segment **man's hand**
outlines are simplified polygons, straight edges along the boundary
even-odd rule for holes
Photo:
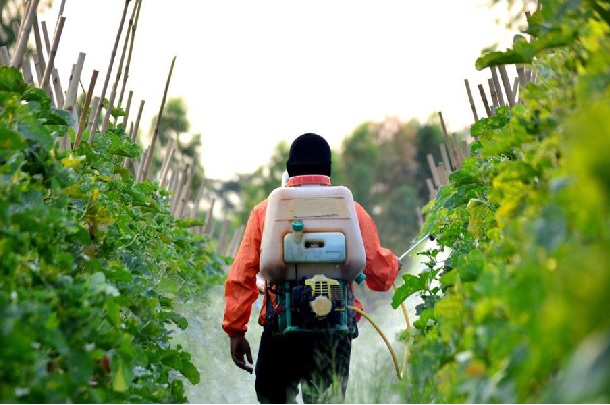
[[[251,365],[253,362],[250,346],[245,336],[235,336],[230,338],[230,344],[231,356],[234,362],[238,367],[251,373],[253,372],[253,368]],[[250,365],[247,364],[244,360],[244,356],[246,357],[247,361]]]

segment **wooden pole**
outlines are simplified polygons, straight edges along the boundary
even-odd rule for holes
[[[4,66],[9,66],[10,64],[10,56],[8,50],[9,49],[5,46],[1,46],[0,49],[0,63]]]
[[[457,156],[455,155],[455,151],[453,146],[443,119],[442,112],[439,111],[438,113],[441,125],[442,130],[445,138],[446,144],[448,149],[451,166],[451,170],[453,170],[457,169]]]
[[[137,9],[136,15],[131,29],[132,33],[130,37],[130,43],[128,56],[127,61],[125,65],[125,71],[123,77],[123,81],[120,93],[119,98],[118,104],[121,104],[126,86],[127,80],[129,76],[129,71],[133,49],[136,31],[137,31],[137,25],[139,18],[142,0],[136,0],[136,5],[135,3],[134,9],[138,8]]]
[[[441,183],[440,177],[437,171],[437,170],[432,154],[428,154],[427,157],[427,161],[433,178],[435,187],[440,187]]]
[[[75,139],[74,148],[77,149],[81,141],[82,135],[87,122],[88,111],[91,103],[92,97],[96,82],[99,71],[93,70],[89,86],[81,113],[77,134]]]
[[[30,84],[34,83],[34,79],[33,74],[31,68],[31,60],[26,56],[24,61],[21,66],[24,79],[26,83]]]
[[[37,15],[34,15],[33,28],[35,40],[36,54],[39,62],[42,66],[46,66],[45,57],[44,57],[42,41],[40,33]],[[47,94],[50,98],[54,98],[49,87],[43,89]],[[62,108],[62,104],[55,104],[57,107]],[[39,84],[42,85],[42,80],[40,80]]]
[[[490,97],[491,95],[493,110],[492,108],[493,114],[494,116],[495,114],[495,109],[499,107],[499,102],[496,89],[492,78],[490,78],[489,80],[488,78],[488,83],[490,90]]]
[[[504,65],[503,65],[498,66],[498,67],[506,95],[508,100],[508,104],[510,108],[514,107],[515,103],[514,99],[514,95],[512,91],[511,85],[506,69]]]
[[[426,181],[427,187],[428,185],[429,196],[429,200],[433,200],[434,199],[436,194],[436,190],[430,178],[427,178]]]
[[[139,124],[143,110],[145,102],[145,100],[141,100],[139,108],[138,113],[133,130],[130,134],[130,138],[132,142],[135,142],[139,128]]]
[[[492,75],[492,79],[494,86],[499,106],[502,106],[506,104],[504,100],[503,94],[501,89],[500,82],[498,76],[497,69],[495,66],[491,66],[490,68]]]
[[[166,153],[162,165],[160,175],[160,187],[162,188],[165,186],[166,178],[170,165],[170,164],[174,150],[173,140],[174,139],[170,138],[166,147]]]
[[[72,112],[75,108],[77,97],[78,87],[80,80],[86,54],[80,51],[75,68],[69,82],[68,90],[66,94],[65,104],[63,106],[66,111]]]
[[[59,20],[56,29],[52,44],[48,62],[45,69],[43,79],[41,86],[44,90],[49,84],[49,80],[54,66],[54,62],[63,28],[66,18],[62,16]]]
[[[125,60],[125,56],[127,52],[127,47],[131,34],[131,30],[133,22],[133,14],[135,13],[136,7],[134,7],[132,11],[132,16],[129,21],[127,29],[125,33],[123,48],[119,62],[119,66],[118,66],[115,80],[113,85],[111,91],[108,103],[108,108],[105,114],[104,119],[102,125],[102,133],[105,133],[108,127],[110,118],[112,111],[112,107],[114,106],[117,93],[117,89],[121,76],[123,69],[123,65]],[[120,103],[116,105],[120,107]]]
[[[443,142],[439,146],[444,166],[448,172],[451,172],[451,166],[446,146]]]
[[[92,121],[93,128],[92,126],[91,134],[94,134],[97,127],[98,121],[106,94],[114,61],[116,54],[120,38],[123,28],[130,0],[126,0],[124,6],[117,34],[115,38],[115,42],[112,50],[109,64],[104,82],[101,93],[100,100],[102,100],[98,105],[94,114],[94,118]],[[108,109],[112,108],[109,104]]]
[[[9,66],[15,67],[19,69],[21,66],[24,55],[26,50],[30,32],[36,15],[36,11],[38,6],[39,0],[32,0],[29,8],[24,20],[21,28],[19,31],[19,37],[16,44],[14,53]]]
[[[214,197],[212,200],[205,219],[205,223],[203,231],[204,234],[209,234],[211,230],[211,224],[213,216],[213,212],[216,200]]]
[[[168,75],[164,92],[162,100],[155,124],[153,138],[151,142],[151,156],[154,151],[156,140],[157,142],[159,126],[166,100],[169,86],[176,58],[176,55],[172,60],[171,67]],[[144,170],[144,177],[146,177],[150,166],[150,160],[146,161],[146,166]]]
[[[483,85],[479,84],[478,86],[479,92],[481,96],[485,109],[487,116],[490,117],[492,116],[492,111],[489,105],[486,95]]]
[[[95,126],[94,120],[96,119],[95,113],[100,102],[100,98],[96,95],[92,100],[90,116],[89,117],[89,121],[90,125],[89,130],[90,130],[88,142],[91,146],[93,144],[94,136],[94,131],[93,129]]]
[[[129,91],[128,97],[127,99],[127,103],[124,111],[125,115],[123,117],[122,124],[124,129],[126,127],[130,111],[133,94],[133,91]]]
[[[467,93],[467,94],[472,112],[474,117],[475,122],[479,120],[476,109],[473,97],[472,96],[471,90],[470,88],[468,78],[464,80]]]

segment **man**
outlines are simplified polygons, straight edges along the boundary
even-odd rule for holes
[[[264,320],[268,305],[263,304],[258,320],[260,325],[265,326],[261,339],[255,370],[256,374],[255,387],[258,399],[262,403],[294,403],[298,392],[298,385],[302,384],[303,401],[307,403],[344,400],[348,378],[352,336],[345,334],[326,334],[296,333],[286,336],[276,336]],[[232,359],[237,366],[251,373],[253,360],[249,343],[245,336],[252,306],[259,294],[257,275],[260,270],[260,257],[263,228],[268,199],[254,207],[249,218],[243,238],[225,284],[225,296],[226,304],[222,326],[224,330],[230,337],[230,347]],[[374,222],[362,206],[354,202],[366,258],[364,273],[367,286],[374,291],[386,291],[392,286],[401,265],[395,254],[381,246]],[[296,138],[291,146],[286,166],[289,177],[312,175],[331,176],[331,150],[326,140],[317,134],[307,133]],[[334,392],[334,396],[328,397],[329,389]],[[355,306],[363,308],[356,298]]]

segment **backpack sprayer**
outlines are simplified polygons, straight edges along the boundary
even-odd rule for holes
[[[355,313],[361,314],[372,324],[383,339],[391,354],[399,380],[402,376],[396,356],[387,338],[368,314],[354,306],[353,282],[360,284],[365,278],[363,272],[366,262],[364,247],[351,191],[343,186],[331,186],[328,176],[310,175],[290,178],[286,187],[278,187],[269,196],[261,244],[260,270],[267,283],[265,325],[276,334],[301,333],[344,333],[355,338],[358,334]],[[432,236],[428,234],[420,239],[398,258],[400,262],[427,239],[433,240]],[[406,308],[403,302],[401,306],[409,333],[411,328]],[[407,350],[402,367],[403,371],[409,354]]]
[[[267,281],[266,314],[266,324],[277,334],[304,332],[345,333],[357,337],[355,313],[350,310],[354,303],[353,282],[363,282],[366,258],[351,191],[343,186],[330,186],[330,179],[326,176],[313,175],[292,177],[289,186],[275,189],[269,196],[261,244],[261,273]]]

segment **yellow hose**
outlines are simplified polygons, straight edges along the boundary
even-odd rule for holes
[[[359,308],[352,306],[348,306],[348,309],[352,310],[360,314],[366,318],[373,326],[381,336],[390,352],[395,368],[397,375],[398,379],[402,381],[403,374],[400,370],[397,357],[390,343],[386,337],[377,324],[373,321],[371,317]],[[405,355],[405,359],[403,365],[403,371],[405,366],[408,349]]]

